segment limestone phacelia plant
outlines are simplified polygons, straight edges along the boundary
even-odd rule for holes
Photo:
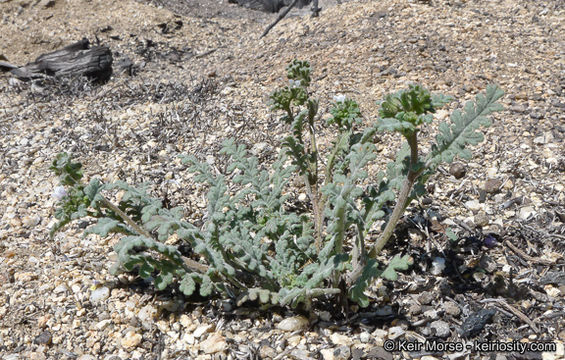
[[[119,259],[112,271],[136,271],[142,278],[151,279],[160,291],[175,282],[186,296],[198,291],[201,296],[217,295],[237,298],[239,303],[249,300],[284,306],[310,305],[312,298],[337,296],[346,297],[362,306],[370,304],[365,291],[375,277],[397,278],[396,270],[406,270],[411,265],[411,257],[397,255],[386,264],[380,264],[375,258],[386,244],[410,201],[423,194],[425,182],[441,163],[450,162],[457,156],[469,159],[470,153],[465,146],[478,144],[484,138],[477,128],[490,125],[487,115],[502,108],[496,102],[503,94],[497,86],[488,86],[485,94],[466,104],[463,111],[454,111],[449,122],[441,123],[435,142],[425,156],[421,157],[417,139],[419,128],[433,121],[434,111],[451,100],[447,97],[434,95],[417,84],[389,96],[380,104],[379,119],[364,125],[357,102],[342,96],[335,97],[326,126],[334,127],[337,134],[323,162],[317,142],[318,101],[309,93],[310,64],[295,60],[287,67],[289,84],[271,94],[272,110],[283,113],[281,120],[291,128],[277,161],[266,168],[242,146],[228,139],[220,152],[230,160],[224,173],[213,172],[208,164],[189,155],[183,157],[195,180],[208,188],[208,206],[204,224],[197,226],[183,219],[183,208],[164,208],[161,200],[151,197],[144,188],[133,187],[123,182],[104,184],[97,179],[84,183],[80,164],[74,163],[69,155],[60,153],[51,166],[67,190],[58,189],[59,205],[55,215],[59,221],[52,231],[57,231],[73,220],[84,217],[98,218],[97,223],[85,231],[105,237],[112,233],[123,234],[115,248]],[[367,167],[376,157],[375,134],[384,131],[396,132],[404,137],[407,145],[399,150],[397,158],[374,178],[368,179]],[[312,211],[298,212],[290,205],[289,181],[296,175],[302,177]],[[187,258],[174,246],[165,244],[174,235],[198,257]],[[378,239],[368,239],[369,230],[379,218],[387,224]],[[111,203],[103,193],[121,189],[123,195],[117,204]],[[393,203],[393,211],[384,211]]]

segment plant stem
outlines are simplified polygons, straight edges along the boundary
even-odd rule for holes
[[[320,197],[318,189],[318,152],[316,138],[313,124],[311,121],[308,127],[310,133],[311,149],[309,158],[310,166],[310,173],[308,177],[311,187],[311,201],[312,201],[315,219],[316,241],[316,248],[319,253],[321,248],[322,238],[323,208],[320,207]]]
[[[139,234],[146,237],[151,239],[152,237],[150,233],[139,225],[125,213],[115,205],[103,196],[101,201],[104,206],[109,209],[116,213],[121,219],[135,230]],[[182,256],[184,262],[185,270],[194,271],[201,273],[205,273],[208,271],[208,267],[193,260]],[[170,261],[176,262],[175,260],[165,255]]]
[[[409,144],[411,152],[410,157],[410,163],[408,173],[401,190],[395,207],[391,215],[383,232],[371,249],[369,253],[369,257],[375,258],[384,247],[392,235],[397,224],[403,214],[408,203],[409,197],[415,182],[423,170],[415,170],[418,160],[418,155],[417,132],[412,133],[407,135],[406,138]]]

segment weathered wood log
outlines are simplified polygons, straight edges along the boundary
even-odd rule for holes
[[[294,1],[292,0],[227,0],[231,3],[236,3],[241,6],[249,8],[255,10],[274,13],[279,12],[283,7],[288,6]],[[294,4],[300,8],[309,4],[312,0],[299,0]]]
[[[33,62],[21,67],[15,67],[7,62],[0,68],[7,69],[18,78],[24,80],[28,80],[52,76],[57,77],[83,75],[93,80],[102,82],[108,80],[112,73],[112,54],[110,49],[106,46],[99,46],[89,47],[90,43],[86,38],[80,41],[53,52],[41,55]]]

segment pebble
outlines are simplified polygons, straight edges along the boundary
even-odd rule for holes
[[[365,331],[359,335],[359,337],[361,342],[364,343],[368,343],[370,341],[371,337],[369,333]]]
[[[548,296],[555,298],[556,298],[560,297],[561,293],[560,289],[550,284],[544,286],[544,289]]]
[[[113,322],[109,319],[106,319],[99,322],[95,325],[95,328],[100,331],[104,329]]]
[[[223,336],[219,332],[215,332],[209,336],[206,340],[200,343],[200,349],[206,354],[210,354],[224,351],[228,349],[228,344]]]
[[[398,339],[399,338],[405,334],[405,330],[401,327],[399,326],[395,326],[388,329],[388,338],[392,340]]]
[[[50,345],[52,342],[52,335],[50,331],[46,330],[47,331],[44,331],[40,334],[34,338],[33,342],[34,344],[43,345]]]
[[[498,265],[496,261],[487,255],[484,255],[480,260],[480,264],[479,262],[480,267],[484,269],[487,273],[492,273],[497,270]]]
[[[466,172],[466,168],[465,167],[462,163],[456,162],[454,163],[452,163],[449,169],[449,173],[457,179],[459,179],[465,176]]]
[[[383,346],[384,341],[388,333],[386,330],[377,328],[371,334],[377,346]]]
[[[350,346],[353,342],[350,336],[345,335],[338,333],[334,333],[330,335],[330,340],[336,345]]]
[[[484,189],[487,193],[491,193],[491,194],[499,192],[502,185],[502,181],[498,179],[489,179],[487,180],[486,180],[484,185]]]
[[[483,227],[489,224],[489,218],[488,216],[484,211],[480,211],[479,213],[474,216],[474,223],[476,226]]]
[[[432,262],[431,273],[436,276],[441,274],[444,270],[446,267],[445,262],[445,258],[439,257],[435,257],[433,261]]]
[[[191,326],[192,325],[192,321],[190,317],[188,315],[184,314],[182,316],[181,314],[179,321],[181,325],[185,328],[187,328]]]
[[[451,333],[450,331],[449,324],[446,322],[442,320],[435,320],[437,321],[433,321],[430,325],[430,328],[434,330],[435,330],[436,337],[437,336],[441,338],[445,338],[449,337]]]
[[[450,301],[443,303],[443,308],[446,314],[453,315],[451,316],[456,316],[460,315],[461,311],[461,310],[458,305],[454,302]]]
[[[107,287],[100,287],[94,290],[93,290],[90,296],[90,302],[94,304],[96,304],[105,300],[109,298],[110,294],[110,289]]]
[[[129,330],[124,336],[121,340],[121,346],[126,349],[130,350],[136,347],[141,343],[142,339],[142,335],[139,334],[132,330]]]
[[[97,360],[97,358],[91,355],[84,355],[80,356],[77,360]]]
[[[292,359],[301,360],[313,360],[313,358],[311,358],[309,352],[305,351],[307,350],[299,349],[293,349],[290,353],[290,355]]]
[[[418,300],[420,304],[424,305],[428,305],[432,303],[432,302],[435,298],[435,295],[430,291],[424,291],[418,296]]]
[[[420,304],[413,302],[415,303],[411,303],[407,310],[410,315],[417,315],[421,313],[422,311],[422,307]]]
[[[470,200],[465,202],[465,205],[469,210],[474,211],[478,211],[482,209],[482,204],[477,200]]]
[[[259,352],[260,358],[272,358],[276,357],[277,353],[276,350],[269,346],[265,345],[264,345],[260,347]]]
[[[287,339],[288,345],[288,346],[293,347],[294,347],[298,346],[303,338],[302,335],[294,335],[296,336],[291,336],[291,337]]]
[[[437,310],[433,310],[432,308],[432,310],[428,310],[423,313],[424,317],[430,320],[434,320],[438,318],[438,314]]]
[[[351,351],[349,347],[347,346],[341,346],[341,347],[330,349],[324,349],[320,351],[324,360],[348,360],[351,356]]]
[[[22,223],[25,227],[30,228],[34,227],[40,223],[41,222],[41,218],[37,215],[32,215],[34,216],[26,216],[22,219]]]
[[[320,311],[318,315],[320,319],[320,320],[325,321],[330,321],[332,316],[330,312],[328,311]]]
[[[200,326],[195,330],[193,334],[196,339],[200,338],[202,335],[208,332],[213,331],[213,327],[215,327],[211,324],[207,324],[209,325],[204,325]]]
[[[277,325],[277,329],[285,331],[290,331],[290,332],[304,329],[308,326],[309,322],[305,317],[301,316],[296,316],[288,318],[287,318],[283,320],[279,323]]]
[[[157,308],[149,304],[140,309],[137,315],[137,317],[140,321],[144,329],[150,329],[158,312]]]
[[[536,214],[536,212],[533,207],[529,206],[524,206],[526,207],[521,208],[518,215],[520,219],[525,220],[527,220],[532,216]]]

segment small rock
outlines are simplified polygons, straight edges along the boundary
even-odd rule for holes
[[[407,311],[409,315],[417,315],[421,313],[422,311],[422,307],[420,304],[413,302],[415,303],[410,304]]]
[[[272,358],[276,357],[277,353],[276,350],[269,346],[265,345],[263,345],[259,350],[260,359],[261,358]]]
[[[430,320],[436,320],[438,318],[438,314],[437,310],[428,310],[423,313],[424,317]]]
[[[80,356],[77,360],[97,360],[97,358],[91,355],[84,355]]]
[[[560,297],[561,293],[560,289],[549,284],[547,285],[545,285],[544,288],[545,292],[551,297],[556,298]]]
[[[50,318],[50,316],[51,315],[47,314],[39,317],[37,321],[37,327],[40,328],[40,329],[45,327]]]
[[[132,330],[129,330],[124,336],[121,340],[121,346],[126,349],[131,350],[136,347],[141,343],[142,339],[142,335],[139,334]]]
[[[462,163],[456,162],[452,164],[451,165],[449,169],[449,173],[457,179],[459,179],[465,176],[466,172],[466,168],[465,167]]]
[[[466,202],[465,201],[465,205],[469,210],[474,211],[478,211],[482,209],[482,206],[478,200],[470,200]]]
[[[109,298],[110,294],[110,291],[108,287],[100,287],[94,290],[93,290],[90,296],[90,299],[91,303],[96,304],[105,300]]]
[[[158,312],[157,308],[149,304],[147,305],[142,307],[139,311],[137,315],[137,317],[141,322],[142,326],[146,329],[150,329],[156,316]]]
[[[182,316],[181,314],[179,321],[181,325],[185,328],[187,328],[191,326],[192,325],[192,321],[188,315],[184,314]]]
[[[430,328],[434,330],[436,335],[437,336],[441,338],[445,338],[449,337],[451,333],[450,331],[449,324],[444,321],[440,320],[435,320],[437,321],[433,321],[430,325]]]
[[[476,215],[474,217],[474,222],[476,226],[483,227],[489,224],[489,218],[487,214],[483,211],[481,211]]]
[[[359,335],[361,343],[368,343],[370,340],[370,334],[368,332],[364,331]]]
[[[181,341],[189,345],[193,345],[195,343],[195,339],[193,334],[189,332],[187,332],[182,336]]]
[[[494,167],[490,167],[486,169],[486,175],[490,178],[495,178],[498,172],[498,168]]]
[[[277,328],[280,330],[293,332],[294,331],[305,329],[308,326],[309,322],[305,317],[301,316],[296,316],[288,318],[287,318],[283,320],[279,323],[277,324]]]
[[[527,220],[532,216],[536,214],[536,212],[533,207],[529,206],[524,206],[526,207],[521,208],[519,212],[519,215],[520,219],[525,220]]]
[[[50,331],[46,330],[47,331],[44,331],[36,337],[34,338],[33,342],[34,344],[43,345],[50,345],[52,341],[52,335]]]
[[[112,323],[112,320],[108,319],[106,319],[99,322],[95,325],[95,328],[99,331],[103,330],[109,325]]]
[[[39,6],[43,7],[44,8],[51,8],[51,7],[55,6],[56,2],[55,0],[41,0],[39,4]]]
[[[218,332],[211,334],[205,341],[200,343],[200,350],[204,351],[204,353],[209,354],[220,352],[228,349],[228,345],[224,337]]]
[[[479,265],[482,268],[488,273],[493,273],[497,268],[497,262],[490,257],[486,255],[485,255],[481,257]]]
[[[450,301],[443,303],[443,308],[445,312],[445,313],[453,316],[457,316],[461,313],[461,309],[459,307],[455,302]]]
[[[18,272],[14,273],[14,280],[17,282],[21,282],[25,283],[35,279],[36,277],[37,279],[37,275],[31,272],[25,272],[21,271],[23,272]]]
[[[265,151],[269,151],[269,144],[265,142],[261,142],[254,144],[254,145],[251,150],[251,153],[257,156],[259,156],[265,152]]]
[[[293,349],[290,353],[290,357],[293,359],[300,360],[312,360],[314,359],[310,357],[310,353],[307,351],[303,349],[301,349],[295,348],[297,349]]]
[[[388,332],[383,329],[376,328],[371,334],[374,340],[376,345],[382,347],[385,339],[388,333]]]
[[[123,359],[116,355],[108,355],[108,356],[103,359],[105,360],[121,360]]]
[[[405,334],[405,330],[401,327],[399,326],[395,326],[388,329],[388,338],[392,340],[399,338]]]
[[[497,311],[494,309],[482,309],[468,316],[463,323],[460,329],[460,333],[462,337],[472,337],[480,333],[488,322],[490,321]]]
[[[498,242],[496,238],[491,234],[490,234],[486,236],[483,242],[487,248],[493,248],[498,245]]]
[[[347,360],[350,358],[351,354],[350,348],[346,346],[342,346],[337,348],[331,349],[323,349],[319,352],[322,354],[322,358],[325,360]]]
[[[446,267],[445,262],[445,258],[439,257],[435,257],[433,261],[432,262],[431,273],[436,276],[441,274],[444,270]]]
[[[499,192],[502,185],[502,181],[498,179],[489,179],[485,182],[484,187],[485,192],[490,193],[495,193]]]
[[[213,328],[214,326],[210,324],[206,325],[203,325],[199,327],[195,330],[193,334],[196,339],[200,338],[202,335],[208,332],[213,331]]]
[[[351,346],[352,342],[353,342],[350,336],[348,336],[341,334],[338,333],[334,333],[330,335],[330,339],[335,345],[350,346]]]
[[[291,347],[292,348],[296,347],[299,345],[303,338],[301,335],[294,335],[296,336],[292,336],[287,339],[287,346]]]
[[[382,346],[377,346],[367,351],[365,355],[367,359],[373,359],[392,360],[393,358],[393,354],[389,351],[385,350]]]
[[[318,315],[321,321],[326,321],[326,322],[331,320],[331,313],[328,311],[320,311]]]
[[[32,215],[34,216],[26,216],[22,219],[22,223],[25,227],[30,228],[34,227],[40,223],[41,222],[41,218],[37,215]]]
[[[373,312],[374,317],[375,316],[382,317],[390,316],[394,314],[392,307],[388,305],[385,306],[379,307]],[[385,288],[384,286],[381,288]]]
[[[429,305],[435,299],[435,295],[430,291],[424,291],[418,296],[418,300],[420,304],[425,305]]]
[[[42,352],[36,351],[38,352],[33,352],[29,354],[27,359],[30,360],[45,360],[46,358],[45,354]]]

